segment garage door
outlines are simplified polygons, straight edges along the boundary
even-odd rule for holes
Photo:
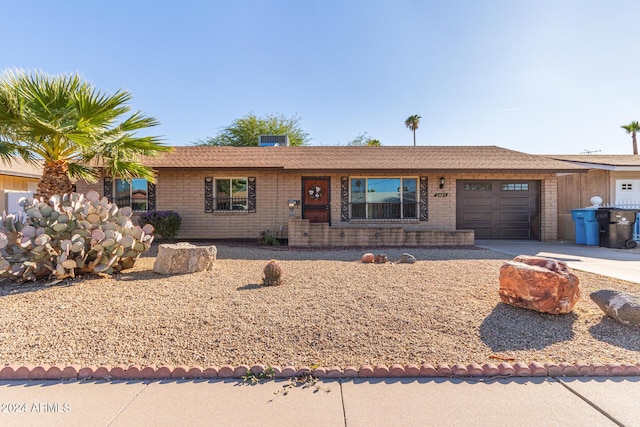
[[[540,240],[540,181],[495,181],[457,180],[457,204],[456,225],[458,229],[474,229],[476,239],[513,239]]]

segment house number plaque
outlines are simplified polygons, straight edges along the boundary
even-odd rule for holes
[[[435,192],[434,197],[448,197],[449,194],[447,193],[436,193]]]

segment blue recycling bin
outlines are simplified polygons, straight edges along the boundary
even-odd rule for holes
[[[599,224],[596,217],[596,209],[590,209],[587,208],[583,209],[572,209],[572,217],[575,223],[576,231],[576,244],[581,244],[595,246],[599,246],[600,234]]]

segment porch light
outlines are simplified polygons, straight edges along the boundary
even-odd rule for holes
[[[295,207],[300,204],[300,201],[292,199],[289,199],[288,202],[288,206],[290,210],[290,217],[294,217],[295,216],[294,211]]]
[[[439,181],[440,183],[439,188],[442,189],[444,188],[445,180],[445,178],[444,177],[440,177]]]

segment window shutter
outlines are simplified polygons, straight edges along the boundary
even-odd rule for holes
[[[248,177],[248,212],[253,213],[257,212],[256,211],[256,177]]]
[[[113,181],[111,177],[104,177],[103,182],[103,191],[104,197],[106,197],[107,198],[109,202],[113,202]]]
[[[428,221],[428,177],[424,176],[420,176],[420,221]]]
[[[148,181],[147,184],[147,189],[148,205],[147,210],[150,211],[155,211],[156,209],[156,188],[155,184]]]
[[[349,222],[349,177],[341,177],[341,222]]]
[[[205,191],[204,193],[205,213],[213,212],[213,177],[204,177],[204,183]]]

